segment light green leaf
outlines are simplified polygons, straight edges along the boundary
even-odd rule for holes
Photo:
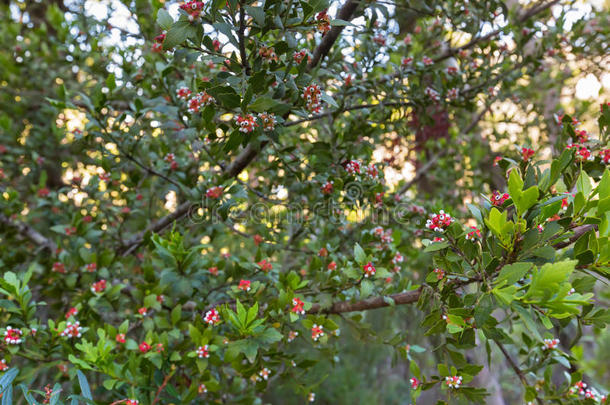
[[[559,289],[561,284],[567,281],[572,272],[573,272],[577,262],[576,260],[571,260],[555,263],[548,263],[542,266],[539,270],[535,269],[532,274],[532,281],[528,290],[524,298],[530,299],[547,300],[551,298]]]
[[[584,170],[581,170],[579,177],[578,177],[576,185],[579,192],[582,192],[583,195],[587,200],[592,190],[591,182],[590,178]]]

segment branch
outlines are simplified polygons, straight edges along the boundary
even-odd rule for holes
[[[190,202],[185,202],[180,204],[175,211],[149,225],[145,230],[138,233],[126,241],[119,249],[123,256],[126,256],[132,253],[144,240],[144,236],[149,233],[158,232],[165,228],[174,221],[188,214],[194,205]]]
[[[316,120],[333,115],[333,114],[363,109],[370,108],[380,107],[399,106],[407,106],[412,104],[408,102],[393,102],[387,103],[381,102],[376,104],[366,104],[350,106],[344,108],[340,110],[330,111],[299,120],[293,121],[285,122],[283,126],[286,127],[297,125],[299,124]]]
[[[463,50],[471,48],[477,44],[495,37],[503,32],[503,29],[497,29],[483,36],[479,37],[473,39],[465,45],[447,50],[445,53],[434,59],[435,64],[449,58]],[[545,10],[558,3],[561,0],[553,0],[546,3],[533,7],[517,19],[517,23],[522,23]]]
[[[120,249],[124,256],[129,254],[135,250],[143,241],[144,236],[148,232],[157,232],[165,227],[175,220],[181,218],[189,212],[191,205],[188,201],[178,207],[176,211],[169,215],[158,220],[150,225],[143,231],[135,235],[122,245]],[[246,146],[240,153],[226,168],[223,172],[224,176],[231,178],[238,176],[256,157],[261,149],[267,145],[269,141],[263,141],[257,146],[251,143]],[[314,56],[308,66],[309,70],[316,66],[323,57],[327,55],[343,28],[343,26],[335,26],[326,34],[314,52]],[[247,75],[250,69],[248,64],[245,49],[244,35],[245,27],[245,10],[242,4],[240,7],[240,25],[238,33],[240,45],[240,56]],[[350,20],[358,5],[358,1],[352,0],[348,0],[338,12],[337,18],[345,20]]]
[[[152,403],[152,405],[156,405],[159,401],[161,393],[166,386],[173,375],[175,371],[175,369],[174,369],[167,375],[166,375],[161,385],[158,389],[156,393],[156,395]]]
[[[251,69],[248,62],[247,57],[245,46],[245,40],[244,36],[245,28],[245,10],[243,2],[240,2],[239,6],[240,6],[239,14],[240,16],[240,21],[238,33],[239,48],[240,54],[241,63],[244,69],[247,76],[251,75]]]
[[[23,222],[11,220],[11,219],[0,213],[0,223],[8,227],[16,228],[17,232],[23,235],[29,239],[36,244],[44,248],[48,248],[54,255],[57,249],[57,245],[50,239],[46,237],[37,231],[29,225]]]
[[[328,314],[334,314],[375,309],[389,306],[391,305],[386,298],[390,298],[394,301],[393,305],[411,304],[417,302],[421,294],[421,287],[420,289],[399,293],[385,297],[383,296],[373,297],[358,301],[352,302],[345,301],[333,303],[329,308],[324,308],[319,304],[314,304],[306,313],[313,314],[321,313]]]
[[[315,50],[312,59],[308,65],[308,69],[313,69],[328,53],[338,38],[344,27],[345,26],[333,26],[329,32],[322,38],[322,40]],[[337,18],[348,22],[357,8],[360,1],[352,0],[348,0],[342,7],[337,14]]]

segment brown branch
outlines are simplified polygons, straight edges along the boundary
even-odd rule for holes
[[[390,295],[386,297],[382,296],[373,297],[354,302],[344,301],[334,303],[328,308],[324,308],[319,304],[314,304],[306,313],[313,314],[321,313],[328,314],[335,314],[349,312],[368,310],[386,307],[392,305],[386,301],[386,298],[390,298],[394,301],[394,305],[412,304],[418,301],[421,294],[421,288],[419,289]]]
[[[330,31],[326,33],[315,50],[312,58],[308,65],[308,69],[313,69],[328,53],[338,38],[344,27],[345,26],[333,26]],[[360,3],[355,0],[348,0],[341,8],[337,14],[337,18],[345,21],[349,21]]]
[[[48,248],[54,255],[57,249],[57,245],[50,239],[46,237],[24,222],[11,220],[11,219],[0,213],[0,223],[8,227],[15,228],[19,234],[23,235],[29,239],[36,244],[44,248]]]
[[[174,369],[167,375],[165,377],[161,385],[158,389],[156,393],[156,395],[153,401],[152,400],[152,405],[156,405],[159,401],[161,393],[163,390],[167,385],[172,376],[173,376],[175,369]]]

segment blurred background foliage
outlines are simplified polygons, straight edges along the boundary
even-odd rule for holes
[[[119,226],[118,234],[100,232],[90,235],[102,242],[108,238],[122,238],[120,228],[141,229],[151,215],[160,212],[173,203],[156,191],[152,177],[138,174],[139,168],[125,169],[127,176],[98,165],[98,157],[82,151],[94,149],[98,141],[82,135],[91,122],[80,109],[58,107],[52,100],[63,100],[67,95],[90,94],[90,102],[140,109],[143,102],[168,118],[176,112],[161,102],[168,93],[163,75],[179,75],[190,66],[187,59],[173,71],[165,71],[166,55],[149,51],[159,30],[154,19],[158,9],[178,4],[156,0],[60,1],[4,0],[0,1],[0,165],[3,193],[8,186],[20,196],[3,210],[20,210],[26,201],[29,220],[44,229],[45,224],[74,222],[92,212],[106,214],[108,227]],[[362,119],[323,121],[321,125],[335,126],[339,137],[354,144],[354,156],[371,147],[362,138],[374,139],[373,159],[386,164],[385,178],[397,190],[413,178],[416,183],[407,195],[415,201],[433,201],[466,212],[466,204],[503,187],[503,174],[493,166],[495,156],[518,156],[518,146],[532,147],[540,157],[551,157],[565,142],[557,126],[556,113],[567,113],[581,120],[587,130],[594,132],[600,103],[610,100],[610,78],[608,45],[610,6],[608,0],[562,2],[563,9],[554,9],[543,30],[553,30],[553,35],[531,38],[525,33],[543,25],[536,17],[522,23],[523,38],[502,38],[521,59],[506,59],[501,67],[491,67],[495,56],[482,52],[468,56],[485,68],[490,80],[479,80],[485,97],[476,97],[438,111],[431,109],[387,109],[362,111]],[[421,314],[416,307],[400,306],[391,311],[378,310],[363,314],[363,325],[353,329],[347,319],[341,324],[342,344],[332,351],[331,361],[321,362],[304,377],[313,384],[328,376],[316,390],[319,403],[404,404],[409,385],[407,362],[386,342],[403,330],[411,344],[432,349],[437,343],[420,330]],[[326,61],[326,66],[343,65],[344,73],[326,79],[336,87],[335,97],[344,106],[375,99],[382,91],[387,98],[403,99],[403,91],[375,80],[394,73],[390,63],[399,64],[406,55],[402,41],[420,29],[410,51],[412,55],[431,54],[456,39],[448,32],[442,44],[434,27],[437,15],[457,13],[446,8],[461,7],[468,2],[395,1],[388,2],[385,13],[372,7],[362,19],[362,31],[348,30]],[[79,197],[75,179],[107,171],[126,188],[123,205],[133,205],[141,192],[146,205],[128,219],[121,219],[120,208],[100,190],[97,195],[91,186],[78,211],[63,213],[67,201]],[[607,332],[596,334],[590,328],[579,347],[581,368],[601,387],[610,388],[610,336]],[[173,194],[182,195],[192,185],[196,164],[180,147],[185,143],[194,144],[192,135],[182,129],[179,119],[163,122],[163,129],[176,131],[161,144],[147,146],[147,160],[158,163],[169,151],[175,151],[181,164],[183,189],[175,189]],[[490,368],[480,375],[480,384],[496,391],[489,404],[520,404],[522,392],[501,358],[493,356]],[[28,261],[32,249],[19,248],[19,236],[7,230],[2,231],[0,257],[7,269]],[[260,192],[270,196],[276,195],[271,174],[280,166],[290,179],[289,162],[276,162],[248,173]],[[209,251],[240,252],[253,247],[215,225],[206,235],[215,241]],[[415,280],[425,275],[416,272],[432,265],[405,236],[400,246]],[[301,399],[293,400],[288,386],[275,386],[264,396],[270,403],[301,404]],[[335,246],[345,236],[326,227],[310,247]],[[125,134],[155,130],[157,116],[141,117]],[[109,72],[126,83],[120,95],[106,100]],[[301,158],[306,152],[301,139],[284,136],[285,149]],[[409,83],[414,95],[427,82],[443,80],[432,72]],[[417,355],[421,366],[434,367],[439,360],[434,349]],[[249,232],[271,237],[273,231],[265,224],[249,224]],[[484,24],[460,27],[460,32],[473,35],[491,29]],[[498,3],[511,10],[526,7],[513,0]],[[485,362],[484,350],[469,350],[467,355]],[[195,76],[205,76],[214,68],[197,65]],[[436,398],[434,391],[423,396],[422,403],[432,403]],[[58,294],[51,286],[39,286],[44,294]],[[358,82],[354,87],[343,86],[348,75]],[[54,193],[58,198],[42,199],[40,191]],[[608,304],[610,292],[606,289],[598,296]],[[345,62],[357,48],[357,61]],[[80,108],[86,99],[77,97],[74,103]],[[313,44],[314,38],[304,38],[303,45]],[[124,265],[141,271],[134,262]],[[336,10],[339,2],[332,2],[331,13]],[[135,151],[138,142],[128,144]],[[415,225],[405,232],[415,233]],[[453,57],[446,64],[458,63]]]

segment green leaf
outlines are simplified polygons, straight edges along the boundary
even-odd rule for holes
[[[244,307],[241,303],[239,299],[237,299],[236,302],[236,307],[238,319],[241,325],[245,326],[246,324],[247,313]]]
[[[526,327],[538,340],[543,340],[537,328],[537,326],[528,310],[517,304],[513,304],[511,307],[518,313],[523,322]]]
[[[606,168],[601,179],[597,188],[599,195],[600,200],[610,197],[610,169]]]
[[[587,199],[588,199],[591,192],[592,191],[591,180],[590,178],[584,170],[581,170],[580,174],[577,180],[576,187],[577,185],[577,190],[582,193],[586,200]]]
[[[171,315],[171,319],[172,325],[174,325],[179,322],[181,317],[182,311],[182,306],[181,304],[177,304],[175,308],[172,310]]]
[[[88,399],[93,399],[92,396],[88,381],[86,377],[83,372],[79,370],[78,369],[76,373],[78,378],[82,396]]]
[[[504,266],[501,270],[496,280],[495,281],[498,286],[515,284],[518,281],[533,267],[533,263],[527,263],[519,262]]]
[[[542,266],[539,270],[535,269],[532,274],[532,280],[529,288],[524,298],[529,299],[547,300],[559,290],[560,285],[567,281],[568,278],[574,270],[577,263],[577,260],[570,260],[556,263],[548,263]]]
[[[524,183],[517,171],[513,169],[510,175],[508,184],[509,188],[509,193],[514,204],[517,209],[518,215],[522,215],[537,202],[539,194],[538,186],[533,186],[524,191],[522,191]]]
[[[11,405],[13,404],[12,400],[13,390],[13,386],[11,385],[9,385],[7,389],[3,392],[2,397],[2,405]]]
[[[364,279],[366,280],[363,280],[360,286],[360,292],[361,298],[365,298],[369,296],[372,292],[374,287],[374,284],[369,280]]]
[[[443,377],[451,376],[451,374],[448,367],[444,364],[440,363],[441,364],[437,364],[437,368],[440,376]]]
[[[290,105],[286,104],[267,96],[263,96],[258,98],[252,103],[247,107],[256,112],[269,112],[277,114],[282,115],[290,110]]]
[[[12,383],[18,374],[19,373],[19,369],[15,367],[14,367],[5,372],[4,374],[0,379],[0,393],[3,393],[10,386],[12,386]]]
[[[259,337],[264,343],[269,344],[277,342],[281,340],[282,340],[283,336],[281,333],[274,328],[267,328]]]
[[[512,285],[502,288],[497,288],[492,289],[492,292],[497,299],[501,302],[506,305],[510,305],[516,298],[517,286]]]
[[[330,22],[331,26],[355,26],[351,22],[340,19],[335,19]]]
[[[174,22],[173,19],[169,13],[169,12],[162,8],[158,10],[157,15],[157,20],[156,18],[157,23],[161,28],[165,30],[169,30]]]
[[[116,79],[114,73],[112,73],[108,75],[106,79],[106,86],[110,91],[111,93],[115,88],[116,90]]]
[[[357,263],[361,265],[365,265],[367,262],[367,257],[364,251],[361,246],[357,243],[356,243],[354,247],[354,256]]]
[[[245,9],[248,15],[252,16],[254,20],[259,27],[263,27],[265,24],[265,13],[263,8],[261,7],[256,7],[245,5]]]
[[[424,250],[424,252],[433,252],[441,250],[446,248],[449,246],[449,242],[431,242]]]
[[[190,25],[187,21],[179,21],[174,23],[171,27],[167,32],[166,37],[163,43],[163,49],[168,50],[173,48],[178,45],[183,43],[187,39]]]

